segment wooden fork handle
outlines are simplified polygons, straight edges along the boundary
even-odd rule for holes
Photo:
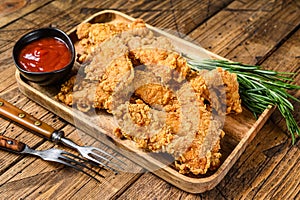
[[[11,138],[0,135],[0,148],[4,148],[3,149],[11,151],[20,153],[21,152],[23,151],[26,145],[23,143],[16,140],[12,139]]]
[[[56,130],[52,127],[49,125],[37,119],[31,115],[25,112],[8,102],[1,98],[0,99],[0,115],[1,115],[33,131],[34,132],[39,134],[51,140],[52,139],[52,135]]]

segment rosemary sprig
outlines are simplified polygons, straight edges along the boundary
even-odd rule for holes
[[[292,82],[294,80],[289,76],[296,75],[293,73],[280,72],[268,70],[263,70],[260,66],[248,65],[237,62],[232,62],[224,60],[216,60],[210,59],[199,62],[191,59],[187,59],[191,68],[195,70],[201,70],[205,69],[210,70],[220,67],[228,71],[237,75],[237,79],[239,83],[239,92],[243,103],[257,118],[269,105],[277,106],[280,112],[285,119],[288,130],[291,135],[293,144],[295,143],[296,137],[300,137],[300,129],[292,114],[294,107],[288,99],[292,99],[300,103],[300,100],[289,94],[286,90],[296,89],[300,89],[300,85],[296,85],[286,82],[288,81]]]

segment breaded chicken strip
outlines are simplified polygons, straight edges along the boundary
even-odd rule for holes
[[[154,96],[154,101],[149,101],[151,106],[161,102],[162,109],[158,110],[151,108],[148,103],[144,103],[141,99],[136,100],[135,103],[129,103],[120,105],[124,112],[128,111],[129,115],[120,115],[120,128],[115,131],[120,138],[122,136],[135,142],[138,147],[153,152],[166,152],[174,156],[175,160],[175,167],[183,174],[191,173],[196,174],[205,174],[207,170],[216,168],[220,163],[221,154],[219,153],[220,145],[219,147],[220,140],[224,133],[221,129],[223,124],[213,118],[211,112],[206,109],[205,105],[198,107],[200,114],[198,127],[196,127],[197,131],[193,133],[192,130],[187,130],[183,132],[187,135],[178,135],[180,128],[183,128],[181,123],[190,123],[189,120],[181,122],[181,106],[179,102],[171,91],[164,87],[159,85],[150,84],[145,86],[143,92],[141,92],[139,98],[143,98],[144,97],[149,100]],[[168,91],[165,93],[169,93],[169,97],[165,98],[163,93],[160,91]],[[137,125],[142,128],[133,129],[133,124]],[[197,107],[192,107],[189,112],[193,112]],[[163,109],[169,106],[177,109]],[[157,124],[150,124],[155,122],[159,122],[159,129]],[[156,130],[156,133],[150,133],[150,130]],[[172,99],[172,101],[165,101],[164,99]],[[165,115],[165,117],[162,121],[163,116],[162,111]],[[150,95],[147,94],[149,89],[150,91]],[[191,115],[195,117],[197,115]]]
[[[136,90],[135,91],[135,95],[136,95],[145,101],[147,104],[152,106],[153,107],[163,108],[161,107],[163,106],[170,105],[174,102],[170,102],[174,99],[174,95],[173,92],[169,89],[158,84],[150,83],[152,84],[147,84],[140,87]]]
[[[219,152],[220,148],[220,140],[225,134],[222,129],[222,123],[218,120],[212,118],[211,113],[206,110],[202,109],[200,120],[200,124],[198,130],[194,135],[194,137],[192,141],[186,149],[183,154],[175,157],[175,166],[179,171],[179,173],[186,174],[191,173],[196,175],[201,174],[206,174],[209,169],[213,170],[217,168],[220,163],[221,153]]]
[[[135,64],[136,65],[140,64],[141,65],[147,65],[148,68],[149,66],[149,70],[155,73],[157,71],[158,74],[162,74],[161,78],[163,82],[167,82],[171,79],[175,79],[176,81],[180,82],[187,79],[186,78],[187,74],[191,71],[187,64],[185,59],[176,52],[172,51],[168,49],[152,48],[148,48],[144,49],[140,49],[132,50],[130,54],[131,58]],[[163,72],[161,69],[164,68]]]
[[[132,78],[133,78],[133,67],[131,62],[127,55],[126,54],[114,60],[106,69],[103,75],[100,79],[96,89],[95,97],[94,102],[94,107],[97,108],[101,109],[105,109],[109,112],[111,112],[112,97],[113,91],[114,93],[116,86],[121,82],[119,81],[124,81],[130,83]]]
[[[238,113],[242,112],[241,102],[238,89],[239,87],[237,80],[236,74],[229,73],[221,68],[216,69],[211,71],[203,70],[199,72],[194,72],[190,73],[188,78],[189,82],[194,89],[198,97],[202,101],[209,102],[209,106],[214,109],[220,113],[222,112],[228,114],[232,112],[234,113]],[[220,99],[219,102],[215,100]],[[227,105],[220,105],[225,104]]]
[[[174,120],[172,114],[170,118],[168,113],[162,111],[151,109],[149,105],[145,104],[142,100],[136,99],[133,103],[126,102],[125,104],[121,104],[118,109],[119,113],[113,113],[119,120],[119,124],[120,128],[116,129],[115,131],[118,135],[134,141],[138,147],[143,149],[147,151],[156,152],[162,151],[162,149],[171,142],[173,138],[175,133],[172,129],[174,128],[170,126],[170,121]],[[176,123],[178,124],[178,120]]]
[[[76,34],[77,34],[79,40],[79,44],[77,46],[77,52],[80,56],[79,55],[78,61],[82,62],[86,60],[87,56],[93,52],[98,45],[108,39],[113,37],[115,35],[125,31],[141,28],[145,28],[146,26],[143,20],[139,19],[138,19],[131,23],[125,22],[120,22],[115,24],[109,23],[95,23],[93,24],[89,23],[85,23],[79,24],[77,30]]]
[[[62,85],[60,91],[55,97],[57,99],[65,104],[69,106],[74,106],[79,110],[83,112],[88,112],[93,106],[94,98],[96,91],[97,82],[93,82],[85,80],[82,76],[78,75],[74,75]]]

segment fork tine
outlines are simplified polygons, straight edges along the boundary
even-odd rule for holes
[[[96,164],[96,163],[89,160],[87,160],[76,155],[68,152],[64,152],[61,154],[65,154],[73,157],[77,159],[82,161],[83,162],[87,163],[95,167],[99,168],[99,165]],[[106,170],[105,168],[101,167],[100,168]]]
[[[95,177],[84,171],[84,170],[77,166],[78,165],[91,171],[97,175],[104,178],[104,176],[87,165],[83,163],[87,162],[85,163],[91,163],[75,155],[68,152],[61,152],[60,157],[59,155],[58,159],[66,164],[66,165],[76,169],[91,177],[96,180],[99,181],[99,180],[95,178]],[[70,156],[78,159],[82,161],[83,162],[80,162],[74,159],[72,159],[64,155],[68,155]],[[74,163],[73,165],[70,163]]]
[[[57,162],[72,168],[85,174],[92,178],[98,182],[100,182],[99,180],[90,174],[86,172],[80,168],[75,165],[69,164],[70,163],[63,161],[65,160],[58,160],[54,162]],[[102,176],[101,173],[100,176]]]
[[[80,146],[75,143],[71,140],[64,137],[55,136],[54,138],[56,138],[65,145],[75,149],[85,158],[89,160],[105,167],[113,171],[117,174],[118,174],[118,171],[109,166],[108,167],[108,163],[114,163],[112,164],[116,166],[120,169],[125,170],[117,164],[112,161],[111,159],[115,159],[126,166],[127,164],[122,161],[114,156],[113,156],[110,154],[101,149],[89,146]],[[100,160],[103,160],[107,162],[107,163],[106,163]],[[98,154],[100,153],[104,154],[102,155]],[[104,157],[105,154],[108,157]],[[96,154],[95,151],[98,151]]]
[[[115,174],[116,174],[120,173],[115,169],[111,167],[97,159],[89,155],[89,160],[90,160],[103,166],[115,172]],[[96,154],[93,154],[93,156],[97,157]],[[104,159],[101,157],[100,155],[100,159]],[[107,160],[106,158],[105,160]],[[111,161],[110,163],[112,163]],[[108,161],[109,163],[109,160]]]
[[[121,160],[114,156],[101,149],[97,148],[95,148],[91,151],[95,150],[93,151],[97,151],[106,155],[109,157],[110,157],[117,160],[119,162],[125,165],[126,167],[127,165],[127,164]],[[100,156],[98,153],[97,156],[101,157],[103,156]]]
[[[103,164],[100,160],[101,159],[102,159],[106,161],[110,164],[122,170],[124,170],[124,168],[119,165],[115,162],[114,162],[111,160],[105,157],[100,155],[100,154],[93,152],[94,153],[90,153],[87,155],[95,159],[99,162]],[[111,158],[115,158],[119,163],[123,163],[124,165],[128,165],[127,164],[115,157],[105,152],[104,153],[108,154]],[[95,150],[97,151],[97,149],[92,149]]]

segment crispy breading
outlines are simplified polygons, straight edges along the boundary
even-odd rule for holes
[[[92,53],[97,46],[101,43],[108,39],[113,37],[115,35],[125,31],[141,28],[145,28],[146,27],[144,21],[140,19],[138,19],[131,23],[124,22],[120,22],[115,24],[109,23],[93,23],[95,24],[87,23],[82,23],[78,25],[77,32],[76,31],[77,37],[78,35],[80,50],[82,51],[77,51],[77,52],[80,56],[79,55],[78,61],[82,62],[86,60],[87,56]]]
[[[151,108],[140,99],[136,99],[135,101],[131,103],[127,102],[124,104],[119,105],[118,112],[113,114],[119,119],[119,125],[122,129],[116,129],[116,132],[126,138],[134,141],[138,147],[148,151],[156,152],[161,151],[163,147],[164,147],[170,143],[175,133],[170,125],[171,121],[175,119],[170,118],[168,114],[164,113],[163,111],[159,111]],[[134,128],[132,127],[137,126]]]
[[[73,101],[73,88],[74,86],[78,88],[77,91],[84,88],[89,87],[89,85],[85,84],[85,87],[81,87],[81,80],[85,83],[96,81],[104,74],[105,68],[115,57],[123,54],[127,51],[127,47],[123,45],[123,40],[118,40],[119,38],[114,39],[114,40],[104,44],[104,47],[100,48],[95,54],[97,55],[92,56],[91,55],[100,44],[109,39],[113,36],[120,33],[124,31],[138,29],[145,29],[145,24],[142,20],[138,19],[131,23],[121,22],[116,24],[102,23],[97,23],[93,24],[89,23],[82,23],[78,25],[76,33],[79,40],[78,44],[76,44],[77,60],[81,63],[85,61],[89,63],[86,63],[84,65],[86,76],[81,78],[78,76],[74,76],[62,84],[60,92],[56,96],[57,99],[62,102],[69,106],[75,104]],[[88,103],[86,104],[93,105],[93,101],[89,101],[83,96],[81,100],[77,101]],[[103,98],[105,99],[109,98],[109,95],[103,93]],[[90,60],[87,61],[88,56],[91,56]],[[96,88],[91,88],[87,90],[93,90]],[[95,98],[99,99],[99,95]],[[79,78],[80,80],[75,80]],[[105,100],[100,100],[101,102]]]
[[[162,71],[158,71],[159,73],[164,73],[161,77],[165,83],[169,81],[169,79],[175,79],[180,82],[181,81],[186,80],[186,75],[190,72],[190,68],[188,67],[185,59],[176,52],[169,50],[171,49],[151,48],[145,48],[143,49],[139,49],[133,50],[131,51],[131,55],[133,55],[134,62],[137,63],[151,67],[150,71],[156,72],[156,69],[161,70],[161,67],[166,67],[163,72]]]
[[[221,130],[222,125],[218,120],[214,120],[210,111],[207,110],[205,105],[199,107],[199,113],[200,111],[198,131],[194,133],[191,132],[187,134],[192,140],[183,140],[188,144],[182,145],[182,140],[175,141],[178,131],[181,127],[180,114],[180,105],[174,94],[170,95],[173,101],[165,101],[164,93],[160,92],[168,90],[162,86],[150,84],[151,85],[143,87],[143,92],[138,98],[150,100],[146,105],[141,99],[136,100],[135,103],[127,103],[130,118],[135,125],[148,127],[154,121],[159,121],[159,119],[153,120],[149,110],[155,109],[151,106],[159,102],[163,108],[169,106],[176,106],[176,109],[161,109],[165,112],[166,117],[163,128],[159,129],[153,127],[143,130],[136,131],[131,129],[132,125],[126,119],[125,115],[122,115],[121,120],[124,124],[121,125],[121,129],[117,129],[116,132],[118,135],[134,141],[139,148],[142,148],[148,151],[156,152],[160,151],[167,152],[174,156],[175,160],[175,167],[183,174],[191,173],[196,174],[205,174],[207,170],[216,168],[220,163],[219,159],[221,155],[219,152],[220,146],[219,147],[220,139],[225,133]],[[158,130],[155,134],[151,134],[145,130],[154,129]],[[151,90],[152,94],[147,95],[147,90]],[[215,144],[206,145],[207,141],[213,143]],[[155,95],[155,90],[157,90],[158,95]],[[152,96],[154,97],[154,101],[151,101]],[[216,137],[214,139],[210,136]]]
[[[126,138],[134,141],[138,147],[150,152],[167,152],[175,158],[175,167],[181,174],[205,174],[210,169],[215,170],[220,165],[220,140],[225,134],[222,130],[222,122],[217,114],[234,112],[238,113],[242,111],[236,75],[218,68],[209,72],[205,70],[198,72],[192,71],[183,57],[178,53],[174,51],[174,47],[168,38],[160,36],[154,36],[152,31],[146,28],[145,24],[141,19],[130,23],[113,23],[94,24],[84,23],[78,27],[77,34],[79,41],[77,48],[84,72],[82,76],[73,77],[64,84],[56,98],[70,106],[75,105],[79,110],[86,112],[93,108],[106,110],[113,113],[120,126],[114,131],[119,138]],[[187,91],[190,86],[191,94]],[[131,92],[130,86],[135,89]],[[131,96],[126,96],[127,92]]]
[[[161,85],[155,84],[148,84],[140,87],[136,90],[135,89],[135,94],[148,104],[152,106],[164,106],[168,104],[172,104],[170,102],[174,97],[174,95],[171,90]]]
[[[196,175],[201,174],[206,174],[208,169],[215,169],[219,166],[220,162],[221,153],[219,152],[220,148],[220,140],[225,134],[220,123],[216,120],[211,119],[210,115],[201,115],[201,125],[194,138],[187,150],[175,160],[175,165],[176,169],[178,169],[180,173],[185,174],[192,173]],[[211,140],[209,146],[206,146],[205,143],[207,140]],[[215,137],[213,140],[212,138],[214,133]],[[203,149],[203,146],[208,147]]]
[[[97,46],[86,60],[84,65],[86,76],[85,78],[91,80],[99,80],[109,64],[115,59],[125,54],[129,54],[131,61],[132,59],[130,51],[135,49],[146,48],[156,48],[162,46],[168,49],[172,49],[173,47],[169,40],[161,40],[157,37],[154,37],[152,32],[148,29],[144,28],[138,28],[126,32],[122,32],[122,34],[117,34],[101,43]],[[134,66],[137,63],[133,62]]]
[[[119,37],[114,37],[112,38],[111,38],[105,42],[100,44],[91,55],[90,57],[84,66],[84,70],[85,74],[86,74],[85,79],[96,81],[99,81],[107,69],[107,68],[110,64],[112,62],[122,56],[127,54],[128,50],[128,48],[121,38]]]
[[[105,109],[109,112],[111,112],[112,96],[113,92],[114,92],[116,87],[120,82],[121,81],[129,81],[130,76],[132,76],[132,71],[133,67],[127,55],[126,54],[114,60],[106,69],[103,75],[100,79],[96,89],[96,94],[94,100],[94,107],[97,108],[101,109]]]
[[[76,75],[74,75],[64,83],[62,84],[59,93],[54,97],[58,100],[69,106],[72,106],[73,104],[73,88],[75,83],[76,77]]]
[[[113,67],[109,66],[111,62],[120,62],[120,65],[114,67],[118,67],[122,65],[122,61],[116,61],[128,53],[130,49],[141,47],[145,45],[150,46],[155,46],[163,45],[169,48],[173,48],[172,47],[169,41],[164,39],[153,37],[152,32],[147,29],[143,29],[143,22],[138,21],[128,25],[129,29],[133,29],[131,31],[126,33],[127,34],[115,35],[114,37],[105,39],[105,42],[98,44],[96,49],[92,52],[89,58],[85,62],[82,66],[84,69],[85,76],[84,77],[84,81],[88,82],[99,81],[101,82],[97,89],[95,100],[94,102],[89,102],[97,108],[101,108],[105,109],[109,108],[111,100],[111,92],[107,92],[107,87],[110,87],[111,91],[114,87],[110,81],[112,81],[111,76],[110,76],[109,80],[105,80],[105,76],[110,73],[117,69]],[[59,100],[69,105],[73,105],[72,98],[72,91],[65,95],[61,92],[59,95]],[[78,29],[79,38],[83,38],[79,41],[83,41],[90,31],[91,30],[86,31],[80,30],[84,27],[92,28],[95,26],[86,24],[82,24]],[[97,26],[97,30],[101,32],[101,27],[103,28],[107,26]],[[88,103],[88,101],[83,96],[81,102],[85,102]],[[119,28],[116,30],[127,30],[127,28]],[[62,90],[66,90],[66,86],[63,86]],[[127,27],[127,25],[123,24],[123,26]],[[65,85],[68,85],[67,81]]]
[[[62,85],[60,91],[55,97],[57,99],[65,104],[69,106],[74,106],[79,110],[83,112],[87,112],[93,107],[94,95],[95,95],[97,82],[93,82],[85,80],[82,76],[78,75],[74,75]]]
[[[227,106],[226,113],[234,112],[237,113],[241,113],[242,111],[241,101],[239,93],[239,85],[237,79],[237,75],[233,73],[229,73],[229,72],[220,68],[217,68],[218,72],[221,74],[223,82],[224,82],[226,94],[226,104]]]
[[[157,133],[153,134],[146,132],[142,135],[134,136],[132,138],[140,148],[141,148],[155,152],[160,150],[163,146],[167,145],[171,140],[173,136],[173,133],[168,125],[165,125]],[[138,99],[135,104],[129,104],[129,106],[128,110],[132,120],[136,124],[140,126],[149,126],[151,122],[153,123],[155,119],[150,113],[151,110],[149,106],[145,104],[142,100]]]
[[[224,113],[228,114],[232,112],[237,113],[242,112],[241,102],[238,89],[239,87],[237,80],[236,75],[222,69],[222,68],[218,68],[211,71],[203,70],[199,72],[193,72],[193,74],[189,76],[189,81],[191,85],[194,89],[197,95],[197,97],[203,101],[209,102],[209,106],[214,109],[220,113]],[[219,99],[221,101],[215,101]],[[225,104],[227,105],[220,105]]]

